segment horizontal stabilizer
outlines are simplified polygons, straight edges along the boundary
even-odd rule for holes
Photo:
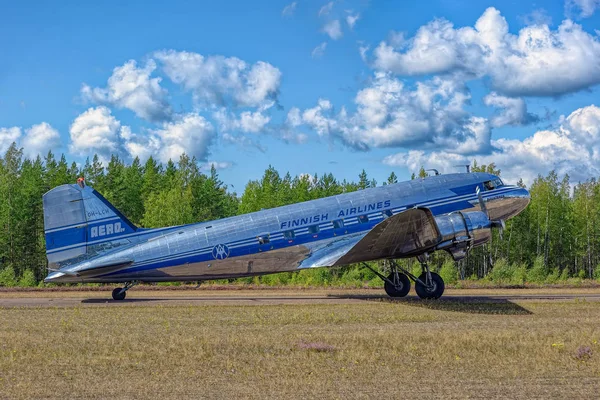
[[[79,275],[75,272],[68,271],[64,270],[62,271],[59,269],[48,268],[48,272],[49,271],[52,273],[61,273],[65,275],[73,276],[75,277]]]
[[[83,270],[77,271],[77,274],[82,277],[88,277],[113,272],[129,266],[133,264],[133,260],[114,260],[111,262],[106,264],[94,265],[91,267]]]
[[[113,260],[106,263],[97,264],[93,264],[86,268],[76,271],[71,271],[63,269],[48,269],[53,272],[58,272],[62,273],[66,275],[80,277],[86,277],[86,278],[102,274],[113,272],[129,266],[133,264],[133,260]]]

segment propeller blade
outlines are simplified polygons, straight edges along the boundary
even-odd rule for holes
[[[481,210],[481,211],[485,213],[489,220],[489,214],[486,206],[482,196],[480,188],[479,189],[479,185],[476,190]]]
[[[506,224],[504,220],[503,219],[499,219],[501,220],[493,221],[492,226],[494,226],[498,228],[499,230],[499,234],[500,240],[503,240],[503,233],[506,228]]]

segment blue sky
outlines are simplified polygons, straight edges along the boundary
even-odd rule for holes
[[[496,162],[510,181],[523,177],[527,182],[553,168],[578,180],[600,174],[600,113],[597,88],[600,81],[600,1],[575,0],[543,2],[397,1],[295,1],[149,2],[0,2],[3,18],[0,35],[0,152],[15,139],[30,156],[52,149],[80,163],[96,152],[105,158],[114,152],[125,158],[154,156],[164,161],[184,151],[197,157],[201,163],[215,162],[223,179],[240,192],[248,180],[258,178],[269,164],[293,174],[332,172],[340,178],[355,179],[362,168],[381,183],[394,170],[402,179],[422,165],[448,172],[469,161]]]

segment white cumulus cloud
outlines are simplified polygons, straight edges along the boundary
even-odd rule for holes
[[[320,99],[316,107],[307,109],[302,112],[302,124],[307,125],[319,135],[341,140],[344,144],[359,150],[367,150],[371,147],[440,148],[450,147],[461,153],[487,152],[491,151],[490,141],[491,127],[486,119],[472,116],[464,109],[470,100],[470,95],[465,85],[457,80],[436,77],[424,82],[418,82],[412,87],[408,87],[401,81],[388,73],[376,72],[370,83],[356,94],[354,101],[356,105],[356,112],[350,115],[343,106],[337,113],[329,99]],[[293,114],[287,118],[298,125],[298,118]]]
[[[494,92],[492,92],[484,97],[483,101],[485,105],[493,107],[498,110],[496,114],[492,116],[491,121],[492,126],[497,127],[508,125],[525,125],[531,123],[537,122],[541,119],[534,114],[528,113],[525,101],[521,98],[516,98],[501,96]]]
[[[600,0],[566,0],[565,7],[568,14],[574,11],[582,18],[586,18],[592,16],[596,10],[600,8]]]
[[[69,129],[71,142],[69,146],[69,151],[75,155],[87,156],[96,153],[105,160],[110,158],[110,154],[119,154],[121,150],[120,123],[111,113],[111,111],[104,106],[90,108],[75,118]]]
[[[174,160],[178,160],[183,153],[195,157],[200,161],[206,160],[209,154],[209,148],[215,137],[215,132],[213,127],[210,122],[203,117],[195,113],[174,116],[172,121],[164,122],[160,128],[149,130],[147,134],[130,134],[124,145],[127,150],[132,157],[136,156],[143,160],[148,158],[151,155],[161,161],[166,163],[169,159]]]
[[[312,50],[311,55],[314,58],[318,58],[322,56],[325,52],[327,46],[327,42],[323,42],[317,46]]]
[[[294,108],[291,108],[287,115],[286,122],[289,126],[293,127],[297,127],[301,125],[302,123],[302,119],[300,109],[296,107],[292,107]]]
[[[358,13],[354,14],[350,13],[346,16],[346,21],[350,29],[353,29],[356,23],[359,19],[360,18],[360,14]]]
[[[336,19],[337,20],[332,20],[326,23],[323,27],[323,32],[327,34],[331,39],[336,40],[342,38],[343,34],[340,21]]]
[[[216,105],[226,106],[259,107],[277,100],[281,79],[281,71],[267,62],[259,61],[253,64],[249,64],[235,57],[213,56],[204,56],[197,53],[181,51],[166,50],[154,53],[155,58],[161,62],[164,73],[174,82],[181,85],[187,90],[193,93],[196,104],[201,107],[210,107]]]
[[[223,108],[213,113],[213,116],[219,124],[221,132],[240,131],[246,133],[258,133],[264,130],[266,125],[271,121],[270,116],[263,114],[262,110],[254,111],[243,111],[237,116]]]
[[[46,122],[41,123],[33,126],[25,131],[25,135],[21,142],[25,155],[30,158],[35,158],[38,154],[43,156],[50,150],[61,146],[61,140],[59,132]]]
[[[231,167],[235,164],[234,163],[227,161],[209,161],[201,165],[201,170],[206,172],[210,171],[213,166],[216,170],[219,170],[226,169]]]
[[[171,116],[172,111],[166,99],[167,91],[160,86],[161,77],[150,78],[152,72],[157,68],[154,60],[149,60],[143,68],[139,68],[133,59],[121,66],[116,67],[110,77],[106,88],[93,88],[84,84],[81,91],[83,98],[89,101],[102,104],[107,104],[131,110],[138,116],[149,121],[159,121],[167,119]]]
[[[39,123],[41,124],[36,124],[25,130],[24,136],[22,127],[0,127],[0,156],[1,158],[13,142],[19,147],[23,148],[23,152],[26,157],[34,160],[38,155],[45,156],[49,150],[54,150],[61,146],[61,140],[59,132],[46,122]]]
[[[294,14],[297,7],[297,2],[295,1],[291,3],[287,5],[286,5],[282,11],[282,15],[285,16],[291,16]]]
[[[318,15],[319,17],[327,15],[332,11],[334,4],[334,2],[332,1],[330,2],[329,2],[320,8]]]
[[[481,164],[495,163],[502,171],[502,176],[514,183],[521,177],[528,184],[532,183],[538,173],[545,174],[554,169],[560,174],[569,174],[573,181],[583,180],[600,174],[600,108],[593,105],[574,110],[555,130],[541,130],[523,140],[509,139],[492,140],[494,151],[490,154],[475,154],[468,157],[451,151],[435,152],[428,153],[419,149],[386,157],[383,161],[389,165],[405,166],[416,172],[421,166],[438,169],[445,172],[456,171],[455,165],[470,163],[474,158]]]
[[[17,142],[21,136],[22,132],[21,127],[12,127],[8,128],[0,128],[0,156],[3,156],[4,154],[13,142]]]
[[[551,30],[547,24],[537,24],[524,27],[517,35],[509,33],[507,22],[497,9],[489,7],[472,27],[455,28],[452,23],[444,19],[437,19],[419,28],[415,35],[398,47],[384,40],[374,51],[374,66],[379,69],[407,76],[454,73],[460,73],[473,78],[489,77],[494,90],[503,95],[510,96],[556,96],[584,89],[600,83],[600,39],[584,31],[581,26],[567,19],[562,22],[556,30]]]

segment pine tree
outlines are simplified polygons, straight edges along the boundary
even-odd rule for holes
[[[105,174],[104,167],[97,154],[95,154],[92,163],[90,172],[88,177],[86,177],[89,181],[98,191],[103,192],[105,187]]]
[[[316,191],[318,195],[317,198],[327,197],[339,194],[343,192],[342,186],[337,181],[332,173],[328,173],[321,176],[318,182]]]
[[[165,181],[165,187],[170,189],[178,184],[177,177],[178,179],[177,168],[174,162],[170,159],[169,159],[166,166],[164,175]]]
[[[143,170],[139,159],[137,156],[133,161],[131,165],[123,167],[123,185],[122,192],[120,193],[122,209],[119,210],[134,223],[139,225],[144,215],[144,206],[142,194],[143,184]]]
[[[311,193],[312,187],[312,183],[311,178],[308,174],[304,174],[294,178],[292,184],[292,191],[294,203],[307,201],[312,199],[312,195]]]
[[[106,174],[103,179],[104,187],[105,185],[103,194],[106,199],[113,204],[113,206],[120,210],[126,208],[124,196],[123,196],[125,189],[125,176],[124,172],[125,168],[124,163],[118,156],[112,155],[106,170]]]
[[[6,201],[5,209],[6,217],[4,229],[6,237],[5,240],[6,245],[5,254],[5,263],[14,268],[16,264],[20,263],[19,259],[20,253],[17,247],[22,241],[19,236],[18,223],[18,212],[20,204],[19,192],[19,178],[22,166],[23,150],[17,147],[16,143],[13,142],[4,155],[4,177],[6,184]]]
[[[398,180],[396,174],[392,171],[388,178],[387,179],[387,184],[393,184],[398,183]]]
[[[143,181],[141,190],[141,194],[143,203],[145,203],[150,195],[157,192],[162,189],[165,185],[164,179],[162,172],[162,165],[156,162],[151,155],[146,162],[143,169]]]
[[[292,177],[288,171],[280,183],[279,189],[277,193],[277,205],[286,205],[294,203],[295,201],[293,193],[293,187]]]
[[[26,159],[22,164],[17,194],[18,200],[13,211],[15,222],[13,226],[15,233],[15,245],[19,254],[13,264],[17,276],[22,276],[27,269],[33,272],[35,279],[39,280],[43,277],[45,266],[45,259],[44,254],[45,250],[42,199],[44,191],[44,168],[41,158],[39,157],[34,161]]]
[[[174,187],[169,189],[153,193],[149,197],[145,205],[146,211],[143,221],[144,226],[149,227],[161,227],[181,225],[193,223],[193,212],[192,205],[193,197],[191,192],[191,188],[183,189]]]
[[[368,179],[366,171],[363,169],[361,173],[359,175],[358,189],[365,189],[370,187],[370,182]]]

